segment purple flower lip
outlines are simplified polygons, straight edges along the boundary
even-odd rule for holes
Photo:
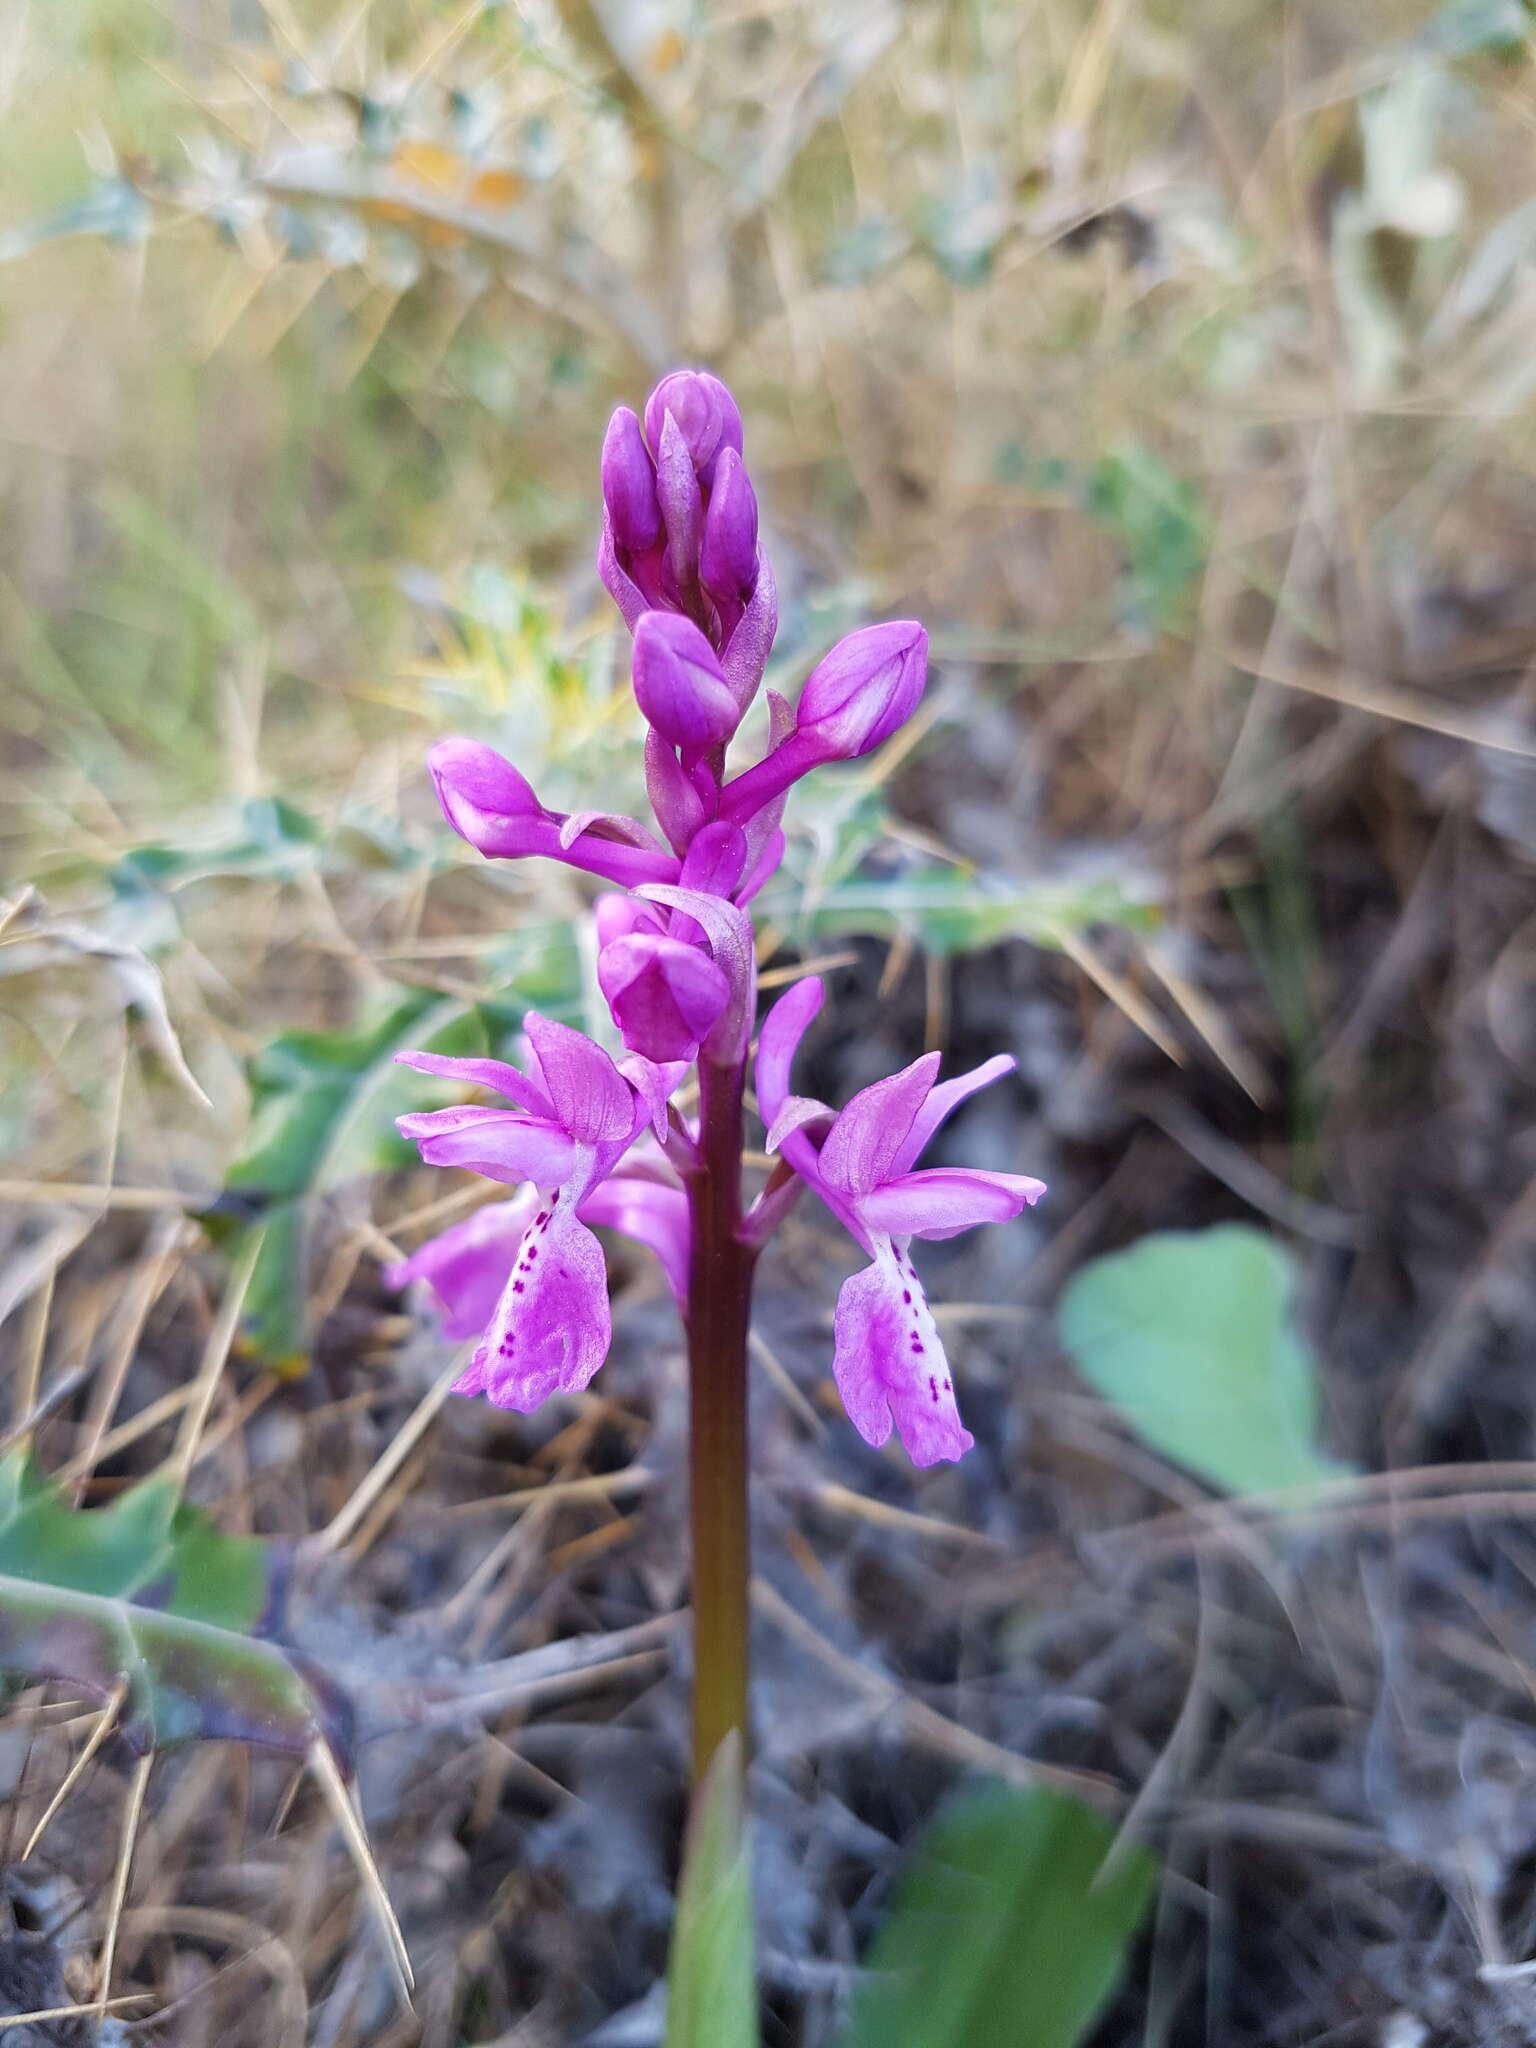
[[[629,1060],[622,1072],[604,1050],[572,1028],[529,1011],[524,1067],[493,1059],[410,1053],[399,1056],[406,1065],[510,1098],[512,1110],[467,1105],[405,1115],[397,1121],[428,1163],[462,1166],[494,1180],[532,1182],[535,1193],[531,1216],[526,1198],[515,1198],[478,1229],[460,1226],[391,1270],[397,1283],[423,1277],[437,1289],[455,1327],[484,1327],[482,1342],[453,1391],[486,1395],[497,1405],[528,1413],[556,1391],[581,1391],[604,1361],[612,1332],[603,1253],[587,1221],[608,1221],[656,1247],[674,1281],[686,1258],[681,1191],[666,1186],[626,1188],[622,1195],[604,1196],[601,1189],[644,1128],[656,1119],[663,1095],[681,1079],[681,1066],[664,1075],[643,1060]]]
[[[699,757],[732,735],[742,715],[711,646],[699,627],[681,614],[650,610],[641,616],[635,629],[632,671],[635,696],[643,715],[664,741],[687,756]]]
[[[728,447],[740,455],[744,446],[741,415],[727,387],[706,371],[682,369],[665,376],[648,397],[645,409],[645,438],[659,462],[664,421],[669,413],[676,422],[701,486],[711,487],[720,452]]]

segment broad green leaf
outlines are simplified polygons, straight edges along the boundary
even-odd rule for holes
[[[258,1539],[225,1535],[202,1512],[181,1502],[172,1481],[153,1478],[130,1488],[105,1509],[77,1510],[21,1449],[0,1458],[0,1667],[25,1677],[66,1679],[103,1698],[127,1684],[121,1727],[141,1749],[205,1737],[232,1737],[305,1754],[320,1735],[334,1744],[341,1733],[334,1704],[278,1645],[251,1638],[267,1607],[273,1571],[270,1547]]]
[[[1157,1884],[1157,1860],[1140,1844],[1130,1844],[1107,1863],[1115,1832],[1108,1820],[1078,1802],[1045,1787],[1022,1791],[996,1786],[956,1798],[927,1832],[870,1949],[865,1977],[842,2048],[1071,2048],[1083,2039],[1116,1986],[1128,1947],[1149,1908]]]
[[[1267,1235],[1246,1225],[1226,1224],[1200,1231],[1156,1233],[1084,1267],[1066,1288],[1058,1311],[1062,1341],[1086,1379],[1154,1449],[1221,1489],[1236,1493],[1297,1487],[1338,1477],[1348,1468],[1317,1449],[1318,1393],[1314,1361],[1293,1322],[1294,1271],[1288,1255]]]
[[[387,995],[363,1023],[345,1032],[291,1032],[273,1041],[252,1061],[253,1117],[247,1145],[227,1176],[221,1207],[226,1218],[258,1205],[267,1233],[247,1296],[241,1341],[249,1353],[281,1371],[302,1371],[308,1353],[307,1248],[311,1214],[318,1198],[355,1176],[403,1165],[412,1154],[393,1128],[395,1115],[455,1099],[457,1090],[395,1064],[396,1052],[414,1048],[463,1056],[488,1050],[486,1022],[478,1010],[427,991],[396,989]]]
[[[743,1815],[741,1748],[733,1738],[719,1749],[697,1793],[690,1818],[668,1969],[668,2003],[665,2048],[758,2048],[750,1866]]]

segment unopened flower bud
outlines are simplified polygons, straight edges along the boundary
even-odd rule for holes
[[[602,492],[617,545],[634,554],[653,547],[661,535],[662,524],[654,465],[646,447],[638,418],[629,407],[619,407],[613,414],[604,441],[600,469]]]
[[[755,495],[741,458],[735,449],[726,447],[719,456],[703,524],[699,569],[701,583],[718,599],[738,601],[751,590],[757,571],[758,508]]]
[[[706,371],[678,370],[663,378],[649,397],[645,410],[645,436],[652,451],[659,457],[663,424],[668,412],[674,417],[702,486],[712,486],[719,454],[728,446],[740,454],[744,443],[740,412],[725,385]]]
[[[687,754],[700,755],[727,739],[737,726],[741,714],[708,640],[693,622],[680,614],[651,611],[642,615],[635,628],[632,672],[635,695],[643,715],[663,740]]]
[[[815,668],[803,688],[797,709],[796,732],[814,743],[822,760],[853,759],[873,751],[906,722],[922,697],[926,679],[927,633],[917,621],[902,620],[862,628],[839,641]]]
[[[726,1008],[730,993],[729,979],[704,948],[672,938],[639,932],[613,939],[598,955],[598,981],[627,1048],[656,1063],[695,1059],[701,1043]]]

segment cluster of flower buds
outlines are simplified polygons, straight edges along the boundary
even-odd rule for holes
[[[794,708],[770,690],[768,752],[732,775],[726,753],[762,682],[778,621],[774,581],[759,535],[757,499],[744,463],[741,415],[725,386],[705,371],[679,370],[661,380],[643,412],[616,411],[603,446],[600,574],[632,634],[632,689],[646,723],[645,780],[657,831],[627,816],[546,810],[520,771],[489,747],[457,737],[436,745],[429,762],[447,822],[484,856],[554,858],[617,885],[597,901],[598,981],[627,1054],[619,1061],[570,1029],[530,1015],[525,1066],[408,1056],[414,1064],[508,1096],[514,1109],[455,1108],[401,1119],[427,1160],[535,1186],[537,1196],[496,1205],[392,1269],[394,1281],[429,1280],[447,1310],[449,1329],[486,1332],[460,1388],[527,1411],[555,1390],[584,1387],[607,1350],[609,1325],[603,1261],[591,1222],[624,1231],[654,1249],[686,1304],[687,1188],[699,1165],[693,1133],[669,1101],[693,1061],[740,1069],[749,1052],[756,1007],[754,937],[746,908],[783,859],[782,815],[794,783],[823,764],[857,759],[880,747],[915,711],[926,684],[927,633],[913,620],[873,625],[846,636],[812,669]],[[917,1462],[958,1457],[971,1441],[959,1422],[944,1356],[905,1248],[913,1235],[940,1236],[1017,1213],[1044,1190],[1023,1176],[910,1169],[948,1109],[1013,1064],[1002,1059],[936,1088],[936,1055],[856,1098],[840,1115],[788,1093],[788,1057],[821,1000],[820,981],[806,980],[781,1001],[764,1025],[757,1080],[771,1148],[846,1226],[874,1263],[843,1288],[836,1324],[836,1374],[851,1418],[870,1442],[884,1442],[893,1419]],[[745,1218],[759,1243],[785,1207],[782,1181]]]

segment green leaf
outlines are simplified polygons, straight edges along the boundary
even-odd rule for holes
[[[1176,476],[1154,451],[1132,442],[1104,456],[1088,478],[1087,499],[1088,511],[1117,536],[1128,558],[1130,588],[1135,607],[1160,628],[1176,627],[1187,611],[1192,588],[1203,572],[1209,548],[1209,529],[1198,490],[1192,481]]]
[[[1422,47],[1439,55],[1461,56],[1486,51],[1508,56],[1516,53],[1536,28],[1528,0],[1449,0],[1434,16],[1419,38]]]
[[[1288,1255],[1266,1234],[1245,1225],[1227,1224],[1196,1232],[1156,1233],[1082,1268],[1065,1290],[1058,1313],[1062,1341],[1086,1379],[1153,1448],[1219,1488],[1233,1492],[1276,1490],[1334,1479],[1350,1469],[1317,1449],[1318,1393],[1314,1360],[1292,1321],[1295,1275]]]
[[[1157,1884],[1157,1861],[1141,1844],[1129,1844],[1107,1864],[1115,1833],[1108,1820],[1079,1803],[1046,1787],[1020,1791],[998,1785],[953,1801],[928,1832],[871,1947],[866,1977],[839,2048],[982,2048],[1069,2048],[1082,2040],[1116,1986],[1127,1949],[1150,1905]]]
[[[0,262],[14,260],[51,241],[77,236],[101,237],[120,245],[133,245],[147,238],[152,222],[150,205],[141,192],[124,178],[114,175],[106,177],[81,197],[45,217],[0,235]]]
[[[776,896],[764,905],[767,915],[788,914],[803,934],[822,940],[858,935],[889,938],[903,933],[933,952],[962,953],[983,949],[1017,937],[1044,948],[1060,947],[1063,936],[1104,924],[1148,930],[1160,920],[1158,907],[1135,898],[1123,879],[1113,876],[1022,883],[954,868],[929,868],[891,876],[852,879],[825,889],[797,911]]]
[[[741,1751],[734,1736],[720,1747],[696,1795],[690,1818],[669,1962],[666,2048],[755,2048],[758,2042],[750,1868],[743,1811]]]
[[[444,1104],[463,1091],[395,1064],[396,1052],[414,1048],[461,1056],[488,1050],[486,1022],[478,1009],[427,991],[395,988],[384,995],[363,1022],[349,1031],[285,1033],[252,1061],[253,1119],[246,1147],[229,1171],[220,1206],[226,1218],[258,1207],[267,1232],[247,1296],[241,1343],[248,1353],[280,1371],[302,1371],[308,1355],[307,1272],[310,1223],[319,1198],[351,1178],[404,1165],[413,1154],[394,1129],[393,1119],[405,1111]],[[237,1221],[230,1235],[243,1240],[245,1226]]]
[[[340,1733],[334,1704],[279,1646],[250,1636],[269,1606],[274,1554],[260,1539],[223,1534],[201,1511],[182,1502],[172,1481],[154,1477],[130,1488],[105,1509],[77,1510],[21,1449],[0,1457],[0,1667],[28,1678],[67,1680],[105,1699],[126,1683],[121,1729],[140,1749],[195,1738],[234,1737],[304,1755],[321,1735],[334,1745]]]

